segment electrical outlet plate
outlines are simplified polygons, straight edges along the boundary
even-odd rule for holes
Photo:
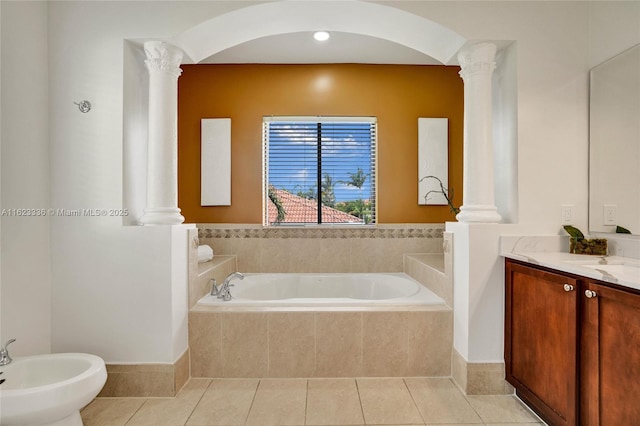
[[[574,220],[574,205],[566,204],[561,206],[561,221],[563,225],[573,224]]]
[[[603,207],[603,224],[606,225],[616,225],[617,223],[617,205],[605,204]]]

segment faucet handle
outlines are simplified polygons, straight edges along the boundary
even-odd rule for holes
[[[16,341],[16,339],[14,338],[9,340],[4,344],[3,350],[6,352],[7,352],[7,349],[8,345]]]
[[[219,294],[220,290],[218,287],[216,278],[212,278],[210,281],[212,285],[210,295],[215,296],[216,296]]]

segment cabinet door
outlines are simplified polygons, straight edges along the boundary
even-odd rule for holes
[[[581,412],[582,424],[607,426],[640,425],[640,404],[638,400],[640,393],[640,295],[627,291],[614,289],[587,280],[581,291],[583,322],[581,341]]]
[[[575,425],[577,421],[577,359],[578,293],[576,280],[559,274],[545,271],[508,261],[506,269],[506,301],[505,346],[506,378],[516,389],[519,396],[551,425]]]

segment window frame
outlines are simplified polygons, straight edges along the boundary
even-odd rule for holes
[[[378,219],[377,217],[378,183],[378,128],[377,117],[373,116],[264,116],[262,126],[262,214],[264,227],[353,227],[361,228],[364,227],[376,227]],[[323,123],[368,123],[372,125],[371,150],[371,156],[369,160],[371,165],[372,175],[370,183],[373,187],[371,191],[371,211],[372,219],[370,223],[338,223],[334,222],[328,223],[309,222],[289,223],[269,223],[269,214],[267,206],[270,201],[268,195],[269,157],[269,125],[276,122]]]

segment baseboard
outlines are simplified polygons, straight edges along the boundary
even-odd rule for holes
[[[174,364],[106,364],[108,377],[106,383],[98,397],[174,397],[190,377],[189,362],[190,353],[188,348]]]
[[[457,386],[461,389],[468,395],[508,395],[514,393],[514,389],[505,379],[505,365],[503,362],[497,363],[469,363],[454,348],[452,351],[452,377]]]

